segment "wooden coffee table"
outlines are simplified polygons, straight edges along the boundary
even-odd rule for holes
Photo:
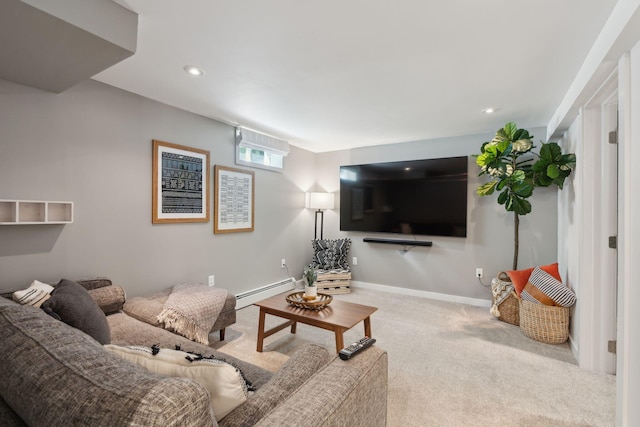
[[[370,315],[375,312],[378,308],[334,299],[329,306],[317,311],[293,306],[286,301],[286,294],[281,294],[255,303],[260,309],[257,344],[257,352],[263,352],[263,339],[291,325],[291,333],[296,333],[296,326],[298,322],[335,332],[336,351],[339,352],[344,346],[343,333],[364,320],[364,336],[371,337],[371,330]],[[265,331],[265,319],[266,313],[289,320],[282,324]]]

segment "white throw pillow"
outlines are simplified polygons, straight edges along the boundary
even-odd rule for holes
[[[55,289],[50,285],[34,280],[30,286],[30,287],[24,290],[17,291],[13,293],[13,300],[24,305],[32,305],[39,308],[46,300],[50,298],[50,294]]]
[[[180,377],[193,379],[203,385],[210,394],[211,404],[216,420],[219,421],[230,412],[245,401],[249,394],[249,387],[242,374],[236,367],[224,361],[213,358],[204,358],[184,351],[167,349],[156,349],[140,346],[131,346],[125,347],[113,345],[104,345],[105,349],[129,361],[139,365],[152,372],[171,377]]]

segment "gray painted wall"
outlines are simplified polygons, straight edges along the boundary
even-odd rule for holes
[[[475,277],[476,266],[484,269],[484,284],[488,286],[492,278],[500,271],[511,269],[513,256],[513,215],[497,204],[496,196],[480,198],[474,192],[481,182],[477,175],[479,171],[474,158],[469,157],[468,216],[467,238],[419,236],[418,240],[430,240],[434,244],[431,248],[417,247],[404,254],[400,254],[401,246],[364,243],[362,237],[378,237],[405,238],[405,236],[376,233],[344,232],[339,231],[339,207],[325,214],[325,237],[352,237],[352,256],[358,257],[358,264],[352,268],[353,279],[362,282],[395,286],[416,290],[482,299],[491,299],[490,289],[481,285]],[[328,191],[339,191],[339,166],[343,165],[468,155],[477,154],[482,143],[492,138],[494,134],[485,134],[387,145],[326,153],[318,155],[318,186]],[[556,190],[539,188],[532,198],[533,212],[521,218],[519,268],[555,262],[557,250],[557,203]],[[545,135],[545,128],[533,128],[530,133],[540,138]]]
[[[0,226],[0,288],[26,287],[33,279],[54,283],[63,277],[74,279],[107,275],[126,289],[129,297],[164,288],[181,281],[206,281],[209,274],[216,275],[216,285],[237,293],[287,278],[279,260],[286,257],[290,273],[300,278],[302,266],[310,261],[314,212],[304,209],[304,190],[339,191],[339,165],[475,154],[488,134],[372,147],[318,154],[293,147],[283,174],[256,169],[255,232],[213,235],[213,223],[151,225],[151,139],[157,139],[211,151],[211,164],[234,165],[233,127],[89,80],[58,96],[0,80],[0,199],[70,200],[75,203],[75,223],[67,225]],[[474,277],[476,267],[484,268],[486,285],[497,272],[511,268],[513,240],[513,220],[493,198],[480,199],[474,195],[477,182],[475,165],[470,157],[470,184],[468,192],[468,238],[432,237],[432,248],[415,248],[401,256],[400,247],[362,243],[365,233],[339,232],[339,208],[325,213],[325,238],[352,237],[352,256],[358,256],[359,264],[353,267],[353,280],[473,298],[490,299],[490,289],[482,287]],[[538,189],[533,201],[533,213],[521,219],[520,267],[556,261],[557,221],[557,198],[554,190]],[[532,129],[532,133],[542,138],[545,129]]]
[[[255,169],[255,232],[246,233],[213,234],[213,223],[151,224],[151,174],[152,138],[208,150],[211,154],[211,164],[234,166],[234,127],[88,80],[59,96],[0,80],[0,199],[69,200],[75,203],[75,223],[66,225],[36,225],[0,226],[0,286],[4,289],[27,286],[35,279],[56,284],[62,277],[73,279],[104,276],[125,287],[129,297],[164,288],[182,281],[207,281],[208,274],[216,274],[216,285],[236,293],[279,281],[289,276],[280,267],[280,258],[286,258],[292,274],[300,276],[304,264],[309,262],[313,235],[313,214],[304,208],[303,193],[314,181],[314,154],[294,147],[287,159],[285,174]]]

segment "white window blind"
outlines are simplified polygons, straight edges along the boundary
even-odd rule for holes
[[[284,158],[289,154],[289,146],[288,142],[260,133],[246,129],[239,126],[236,130],[236,163],[244,165],[278,171],[282,171],[284,164]]]

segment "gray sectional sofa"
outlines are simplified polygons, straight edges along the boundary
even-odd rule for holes
[[[0,426],[216,426],[382,426],[386,424],[387,394],[387,353],[375,345],[348,361],[342,361],[323,347],[312,345],[304,346],[291,356],[279,372],[273,373],[134,318],[122,311],[124,296],[122,289],[104,280],[97,288],[89,291],[105,314],[110,331],[112,344],[172,347],[179,345],[183,350],[222,358],[237,366],[256,389],[250,397],[217,423],[210,410],[209,393],[199,382],[185,378],[167,377],[152,373],[109,352],[92,337],[46,314],[42,309],[17,304],[7,298],[0,298],[0,358],[4,366],[0,370]],[[81,283],[86,288],[96,288],[96,282]]]

